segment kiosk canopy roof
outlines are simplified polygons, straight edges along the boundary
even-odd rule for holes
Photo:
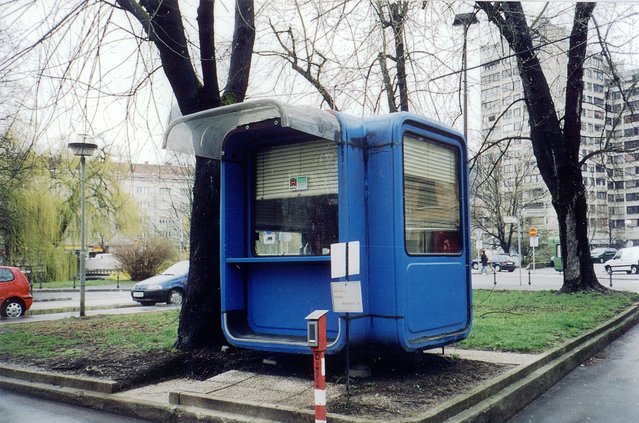
[[[224,141],[227,134],[238,127],[273,119],[277,119],[280,126],[288,128],[329,140],[338,141],[340,137],[340,126],[336,118],[332,113],[307,106],[295,106],[272,100],[255,100],[207,110],[178,118],[171,122],[165,135],[163,148],[175,151],[215,159],[221,159]]]

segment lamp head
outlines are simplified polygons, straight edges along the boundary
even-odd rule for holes
[[[68,144],[68,148],[70,148],[74,155],[79,156],[88,157],[92,156],[95,152],[97,148],[97,144],[93,143],[85,142],[73,142]]]
[[[466,13],[456,14],[454,19],[453,26],[469,26],[472,24],[478,23],[479,22],[476,16],[476,14],[471,12],[472,13]]]

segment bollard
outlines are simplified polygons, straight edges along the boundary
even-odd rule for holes
[[[493,268],[493,273],[494,283],[495,287],[497,283],[496,276],[496,272]]]
[[[325,371],[325,359],[324,354],[327,346],[326,331],[326,316],[327,310],[317,310],[306,316],[307,324],[307,341],[313,353],[314,361],[314,395],[315,417],[315,423],[326,423],[326,400]]]
[[[73,280],[73,289],[76,289],[76,278],[74,275]]]
[[[609,285],[612,289],[613,284],[612,279],[612,272],[610,272],[609,275]]]
[[[529,269],[528,274],[528,285],[531,286],[531,273]]]
[[[119,271],[117,274],[117,284],[116,288],[119,289],[120,287],[120,282]]]

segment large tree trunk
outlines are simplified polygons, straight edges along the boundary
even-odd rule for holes
[[[595,291],[606,291],[607,289],[599,283],[595,275],[590,253],[587,229],[587,209],[585,191],[580,178],[571,182],[582,186],[570,201],[564,201],[560,198],[552,201],[558,217],[561,243],[561,254],[563,259],[564,273],[564,282],[560,292]]]
[[[564,265],[564,282],[560,292],[574,292],[582,290],[607,291],[597,280],[591,259],[587,230],[587,206],[579,156],[581,137],[581,103],[583,91],[583,67],[586,55],[588,23],[595,4],[578,3],[575,8],[568,60],[565,114],[563,129],[560,123],[550,89],[537,54],[521,3],[517,2],[477,2],[478,7],[485,11],[490,21],[495,24],[516,56],[529,116],[532,146],[540,173],[551,194],[554,207],[557,213],[559,224],[562,256]]]
[[[218,66],[215,50],[214,0],[200,0],[197,12],[197,18],[200,47],[200,62],[203,75],[203,83],[198,80],[190,54],[178,0],[116,0],[117,4],[137,19],[159,52],[163,69],[172,88],[182,114],[189,114],[219,106],[243,101],[247,91],[255,34],[253,0],[235,0],[235,24],[228,78],[221,97],[218,83]],[[190,267],[187,291],[181,311],[176,347],[188,351],[204,347],[219,346],[225,341],[221,328],[219,217],[220,199],[220,160],[196,157],[190,244]]]
[[[193,207],[191,221],[190,256],[190,267],[188,281],[188,287],[181,311],[176,346],[187,351],[205,347],[222,345],[225,341],[220,325],[221,304],[220,289],[220,263],[219,256],[220,222],[219,204],[220,192],[220,161],[197,156],[195,174]]]

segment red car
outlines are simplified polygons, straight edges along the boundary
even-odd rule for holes
[[[30,285],[27,279],[18,268],[5,266],[0,266],[0,316],[13,318],[23,316],[26,311],[31,307],[33,300],[30,290]]]

